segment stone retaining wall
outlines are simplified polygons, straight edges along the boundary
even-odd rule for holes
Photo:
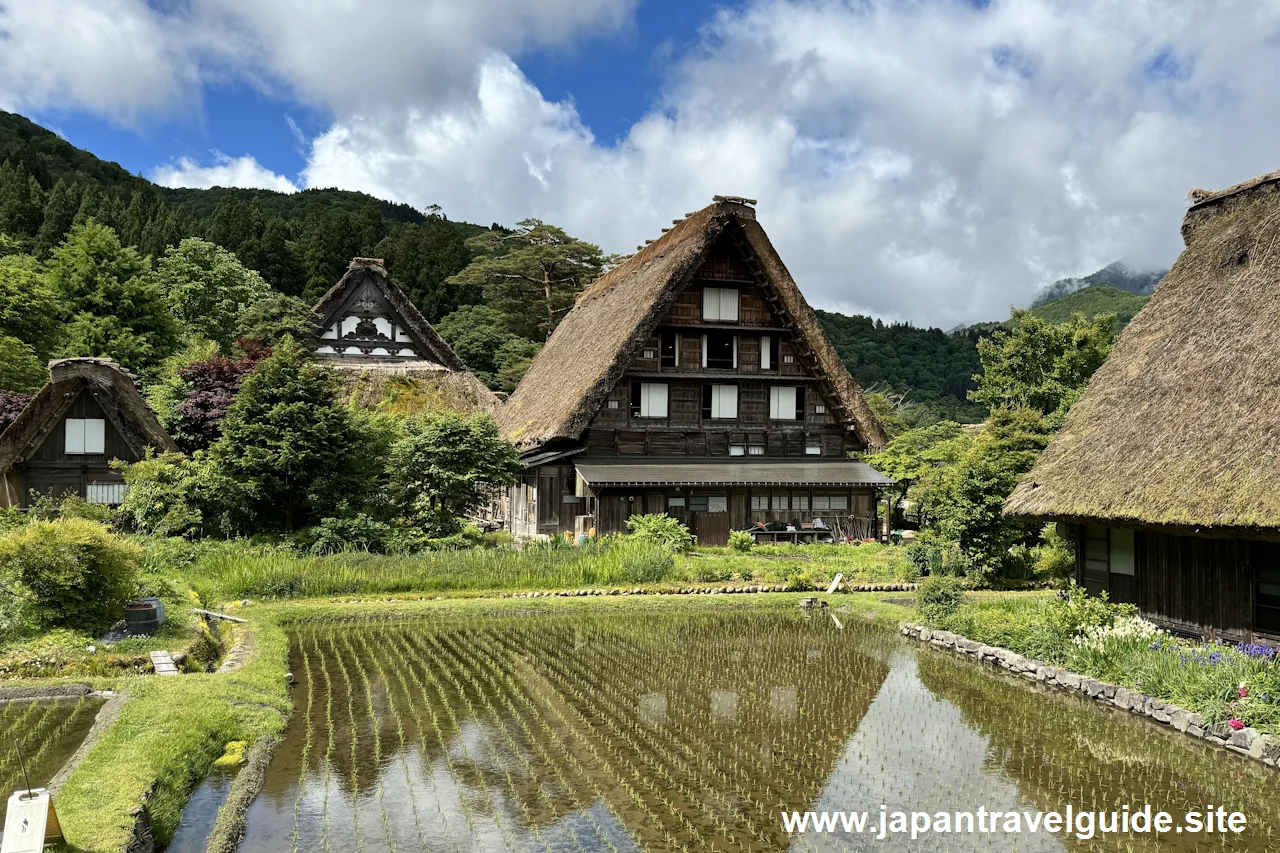
[[[1101,703],[1144,716],[1160,724],[1167,725],[1187,735],[1276,767],[1280,764],[1280,740],[1270,735],[1265,736],[1250,727],[1234,731],[1226,722],[1204,725],[1201,715],[1143,694],[1137,690],[1103,682],[1031,659],[1004,648],[986,645],[951,632],[907,624],[900,629],[903,635],[1001,668],[1032,681],[1062,690],[1076,692]]]

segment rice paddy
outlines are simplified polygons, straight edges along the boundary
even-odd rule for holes
[[[580,615],[543,612],[390,622],[328,621],[299,625],[291,636],[295,713],[250,812],[242,851],[265,853],[304,851],[560,851],[994,850],[1267,850],[1280,825],[1280,807],[1271,796],[1276,771],[1076,697],[1036,691],[934,650],[907,646],[895,634],[848,617],[782,610]],[[1181,814],[1211,805],[1245,813],[1249,824],[1243,835],[1116,835],[1083,840],[1048,834],[931,834],[914,841],[843,832],[787,834],[780,814],[816,810],[868,810],[876,823],[881,804],[905,811],[1119,809],[1123,803]]]
[[[90,695],[71,698],[12,700],[0,703],[0,792],[4,793],[0,805],[0,827],[2,827],[9,793],[26,787],[28,778],[31,787],[43,787],[74,753],[86,736],[104,700]],[[19,751],[25,763],[26,771],[25,779],[19,763]]]

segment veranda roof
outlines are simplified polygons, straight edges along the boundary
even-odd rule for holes
[[[692,461],[657,459],[638,460],[582,460],[575,462],[577,473],[591,486],[654,486],[743,485],[876,486],[892,485],[894,481],[876,471],[865,463],[849,460],[808,461],[804,460],[777,460],[750,462],[735,460],[713,461]]]

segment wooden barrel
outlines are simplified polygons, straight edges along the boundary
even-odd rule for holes
[[[161,610],[155,601],[135,600],[125,606],[125,617],[126,629],[129,634],[150,634],[155,632],[161,624]]]

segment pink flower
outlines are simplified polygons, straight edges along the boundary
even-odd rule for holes
[[[1228,720],[1228,724],[1233,730],[1237,731],[1241,730],[1245,728],[1245,724],[1239,720],[1235,719]]]
[[[1248,693],[1247,688],[1242,687],[1238,689],[1238,693],[1241,698],[1247,697]]]

